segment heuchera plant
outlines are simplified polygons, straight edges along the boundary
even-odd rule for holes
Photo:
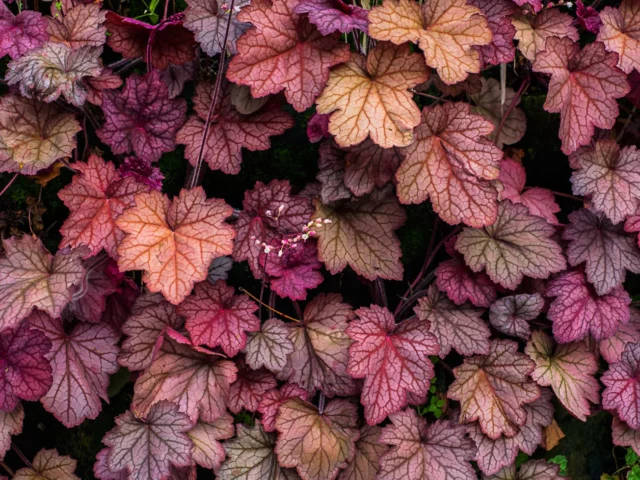
[[[567,467],[543,459],[564,435],[555,419],[570,415],[583,423],[602,409],[611,413],[612,443],[640,452],[640,313],[628,279],[640,272],[640,119],[640,5],[639,1],[479,0],[191,0],[116,7],[113,2],[15,0],[0,4],[0,51],[4,79],[0,101],[0,232],[0,460],[0,466],[12,479],[193,480],[209,471],[222,480],[468,480],[558,480]],[[66,446],[39,449],[34,428],[44,414],[71,430],[101,417],[101,445],[86,458],[72,459]],[[533,151],[519,149],[524,137],[557,136],[566,192],[529,184],[527,175],[545,183]],[[314,172],[310,182],[293,169],[276,178],[268,172],[282,154],[271,145],[290,132],[286,149],[307,151],[298,167]],[[532,91],[539,97],[553,130],[530,116]],[[25,185],[40,185],[35,198],[16,191]],[[123,397],[127,405],[105,408],[110,399]],[[28,442],[34,454],[24,455],[18,444]],[[77,460],[93,467],[81,472]]]

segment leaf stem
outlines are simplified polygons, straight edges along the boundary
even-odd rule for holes
[[[238,290],[246,294],[254,300],[269,310],[287,319],[297,323],[301,323],[301,320],[295,318],[287,315],[271,307],[263,302],[258,298],[252,294],[242,287]]]
[[[32,469],[34,469],[33,465],[32,464],[26,457],[23,453],[17,446],[16,444],[12,442],[11,444],[11,448],[18,456],[23,462],[25,465]]]
[[[381,278],[377,278],[375,281],[376,287],[378,291],[380,299],[381,306],[383,306],[388,309],[388,303],[386,294],[383,280]]]
[[[620,132],[616,138],[616,142],[619,142],[622,138],[626,130],[631,123],[632,118],[636,112],[637,108],[638,107],[634,106],[626,120]]]
[[[499,144],[499,138],[502,131],[507,118],[513,110],[528,87],[530,83],[530,78],[528,77],[523,80],[523,81],[515,95],[512,100],[507,110],[502,117],[501,121],[496,131],[494,140],[494,144],[497,145]]]
[[[2,461],[0,461],[0,465],[6,472],[11,478],[14,477],[15,473],[7,464]]]
[[[0,192],[0,198],[8,189],[8,188],[12,185],[19,175],[19,172],[16,172],[14,175],[4,188]]]

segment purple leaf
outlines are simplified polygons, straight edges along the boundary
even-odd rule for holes
[[[322,35],[329,35],[334,32],[349,33],[356,29],[368,34],[368,11],[358,6],[346,4],[341,0],[302,0],[293,10],[294,13],[300,15],[307,13],[311,23],[317,26]]]
[[[540,294],[520,294],[503,297],[499,299],[491,305],[489,317],[491,324],[499,331],[508,335],[519,337],[524,339],[528,339],[530,335],[530,328],[528,322],[538,317],[544,306],[544,300]]]
[[[640,342],[626,345],[619,362],[610,365],[608,370],[602,375],[601,380],[606,387],[602,394],[602,404],[603,408],[616,411],[620,418],[628,424],[631,428],[636,430],[640,429]]]
[[[16,16],[11,12],[4,2],[1,2],[0,9],[0,58],[8,54],[13,59],[17,58],[41,46],[49,37],[47,30],[47,20],[38,12],[26,10],[20,13]]]

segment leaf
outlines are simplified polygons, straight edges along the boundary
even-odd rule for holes
[[[307,300],[307,290],[318,287],[325,279],[320,271],[322,264],[318,261],[317,248],[315,241],[308,240],[300,244],[299,242],[296,246],[290,245],[282,250],[282,255],[275,253],[263,254],[267,260],[262,262],[265,266],[265,271],[269,278],[271,290],[281,297],[293,300]]]
[[[525,189],[526,179],[526,173],[524,167],[519,163],[509,158],[504,158],[501,164],[500,174],[499,179],[503,187],[499,198],[509,200],[515,204],[522,204],[526,206],[530,214],[541,217],[547,220],[550,224],[555,225],[560,224],[554,213],[560,212],[560,207],[556,204],[554,195],[551,191],[543,188],[535,187]]]
[[[348,347],[352,343],[345,331],[348,322],[355,317],[350,305],[342,301],[342,296],[338,294],[323,294],[318,295],[307,304],[304,311],[304,321],[287,325],[290,331],[289,338],[293,342],[294,351],[288,358],[287,365],[279,377],[296,384],[311,393],[319,388],[327,396],[339,395],[344,396],[355,394],[357,390],[355,383],[347,373],[347,366],[349,359]]]
[[[74,317],[82,322],[96,323],[100,322],[106,309],[107,301],[107,297],[119,291],[118,284],[108,270],[117,264],[105,255],[99,255],[87,260],[83,264],[87,272],[83,282],[76,286],[72,287],[73,295],[71,302],[67,305],[62,315],[63,318]]]
[[[31,328],[29,322],[25,321],[12,328],[4,328],[0,337],[0,386],[0,412],[10,412],[19,407],[19,399],[36,401],[47,392],[52,383],[52,369],[46,357],[51,348],[51,343],[45,335],[38,330]]]
[[[312,143],[316,143],[323,139],[327,139],[331,137],[328,130],[329,119],[330,115],[320,114],[316,113],[308,120],[306,132],[310,142]]]
[[[522,7],[524,7],[523,10],[528,11],[530,7],[533,12],[538,13],[543,7],[542,0],[513,0],[516,4]]]
[[[602,21],[596,9],[591,6],[586,7],[582,1],[578,0],[576,3],[576,15],[581,26],[591,33],[598,34],[600,29],[602,25]]]
[[[222,257],[214,258],[209,267],[208,272],[207,279],[210,283],[215,284],[219,280],[227,280],[231,269],[233,265],[233,260],[231,256],[224,256]]]
[[[456,237],[454,237],[445,243],[446,252],[454,258],[442,262],[435,268],[436,285],[439,290],[446,293],[449,299],[453,301],[456,305],[462,305],[468,301],[474,305],[480,307],[489,307],[495,300],[497,296],[495,285],[484,272],[476,273],[466,266],[462,257],[455,249]]]
[[[148,187],[132,178],[124,179],[119,176],[113,163],[105,161],[96,155],[91,155],[87,163],[77,161],[73,168],[79,172],[73,178],[71,183],[59,191],[58,195],[71,212],[60,229],[63,239],[60,247],[85,245],[90,248],[90,255],[96,255],[102,248],[112,257],[117,257],[116,248],[124,237],[124,233],[115,225],[116,218],[126,209],[135,205],[134,198],[136,194],[148,191]]]
[[[58,159],[70,156],[76,146],[75,135],[81,128],[74,115],[56,105],[51,105],[11,94],[0,97],[0,171],[13,172],[19,172],[25,175],[32,175],[54,163]]]
[[[281,405],[276,421],[276,428],[279,433],[275,449],[280,467],[295,468],[303,480],[334,480],[338,475],[340,469],[345,468],[355,454],[355,442],[359,437],[359,432],[356,428],[357,412],[356,406],[344,399],[339,399],[328,402],[322,412],[312,405],[299,399],[291,399]]]
[[[331,219],[331,223],[325,225],[317,231],[318,241],[318,256],[332,275],[341,272],[348,265],[358,274],[371,281],[377,278],[398,280],[402,279],[403,269],[400,259],[401,255],[400,243],[394,231],[404,224],[406,217],[403,209],[389,189],[375,190],[370,195],[345,204],[332,206],[316,203],[315,218]]]
[[[606,129],[612,128],[619,113],[616,99],[624,97],[630,90],[625,74],[616,67],[617,55],[605,51],[603,44],[598,42],[589,44],[582,49],[568,37],[561,38],[551,37],[546,42],[545,51],[536,56],[533,71],[551,75],[547,97],[543,108],[549,112],[561,114],[561,120],[559,136],[562,141],[562,150],[567,156],[591,140],[595,127]]]
[[[411,408],[390,415],[391,424],[383,428],[379,441],[393,447],[380,458],[380,470],[376,479],[389,480],[403,478],[407,480],[420,480],[426,478],[437,480],[459,480],[477,478],[471,462],[475,455],[475,448],[472,441],[466,437],[466,427],[447,420],[439,420],[430,425]]]
[[[516,106],[520,103],[520,98],[515,102],[516,107],[512,109],[509,114],[503,122],[503,113],[506,114],[506,110],[512,105],[516,95],[513,89],[506,87],[503,90],[499,82],[492,78],[487,79],[481,78],[482,87],[480,92],[469,96],[475,105],[471,108],[471,112],[482,116],[493,124],[496,130],[491,134],[486,137],[494,141],[497,130],[502,122],[502,125],[498,146],[515,144],[522,139],[525,133],[527,125],[525,113]],[[504,92],[504,102],[501,100]]]
[[[577,271],[568,271],[549,282],[546,295],[550,297],[558,297],[551,303],[547,316],[553,323],[553,336],[558,342],[565,343],[586,338],[590,333],[597,340],[602,340],[614,335],[620,325],[628,322],[630,315],[629,311],[630,297],[622,287],[616,287],[609,294],[602,296],[597,295],[592,286],[587,283],[584,273]]]
[[[17,470],[13,476],[13,480],[80,480],[80,478],[74,474],[77,465],[77,461],[68,456],[60,455],[56,449],[47,450],[42,448],[35,456],[32,463],[32,467],[27,467]]]
[[[354,195],[359,196],[370,194],[375,188],[380,189],[391,181],[399,164],[403,157],[399,149],[394,148],[388,149],[383,149],[368,139],[360,144],[348,149],[345,159],[346,164],[344,181],[346,186]]]
[[[209,423],[199,421],[187,434],[194,444],[193,459],[197,464],[207,469],[217,470],[225,459],[225,452],[220,440],[226,440],[234,437],[234,429],[233,418],[230,414],[225,414],[216,421]]]
[[[113,153],[118,154],[134,152],[140,159],[152,162],[157,161],[163,153],[174,150],[176,133],[185,121],[186,103],[183,99],[170,99],[167,86],[162,80],[158,71],[155,70],[143,76],[134,74],[128,77],[122,91],[112,90],[104,91],[102,107],[105,115],[105,123],[96,133],[103,142],[110,146]]]
[[[430,387],[430,381],[435,375],[433,365],[427,356],[439,354],[440,348],[436,336],[427,332],[428,321],[420,319],[406,320],[397,325],[391,312],[385,308],[373,304],[369,307],[362,307],[355,311],[358,318],[349,323],[345,333],[354,341],[349,350],[348,373],[355,378],[365,378],[360,401],[365,407],[364,414],[368,424],[374,425],[383,421],[388,415],[407,407],[409,393],[426,397]]]
[[[228,458],[217,471],[216,475],[222,480],[294,480],[298,477],[294,472],[280,467],[274,449],[276,442],[276,435],[265,432],[258,421],[255,426],[251,427],[241,424],[237,424],[237,436],[224,443],[224,448]]]
[[[630,315],[629,322],[625,324],[620,324],[618,329],[614,335],[599,342],[599,350],[601,355],[609,364],[618,362],[625,347],[628,343],[636,343],[640,342],[640,313],[634,308],[630,308]]]
[[[142,416],[151,412],[154,404],[164,400],[175,403],[181,412],[186,413],[193,422],[199,420],[212,423],[225,413],[228,402],[230,385],[236,380],[237,370],[233,362],[220,359],[212,354],[204,353],[205,349],[198,349],[167,339],[157,357],[138,379],[134,386],[133,406]]]
[[[183,190],[171,202],[167,197],[156,191],[140,194],[135,197],[136,206],[128,209],[117,218],[116,225],[127,234],[118,247],[118,266],[122,271],[133,270],[144,270],[143,278],[149,291],[162,293],[168,301],[176,305],[185,299],[191,291],[195,283],[206,279],[209,265],[213,258],[231,254],[236,231],[223,221],[232,213],[232,208],[221,199],[207,199],[204,191],[200,186],[189,190]]]
[[[356,451],[355,456],[349,463],[345,470],[340,473],[339,480],[375,480],[380,467],[379,462],[381,455],[387,451],[387,447],[378,440],[382,431],[380,427],[376,426],[365,425],[360,430],[360,439],[355,443]]]
[[[83,80],[88,92],[87,101],[95,105],[100,106],[102,105],[103,94],[104,90],[115,89],[119,88],[123,82],[121,77],[112,72],[109,68],[103,68],[103,69],[100,75],[96,77],[88,77]]]
[[[107,11],[101,9],[99,4],[90,4],[80,3],[67,10],[63,8],[64,15],[59,14],[55,17],[47,17],[48,22],[49,40],[53,42],[64,44],[74,50],[85,46],[100,47],[107,41],[105,23]]]
[[[47,31],[47,20],[38,12],[26,10],[20,12],[16,17],[5,3],[0,6],[0,58],[9,55],[13,60],[41,46],[49,37]]]
[[[498,215],[494,224],[480,229],[465,228],[458,236],[455,247],[464,257],[466,264],[476,273],[484,268],[491,280],[509,289],[514,289],[522,280],[525,275],[538,279],[545,279],[551,274],[564,270],[566,263],[559,245],[551,238],[556,230],[540,217],[530,215],[525,206],[512,204],[509,200],[498,204]]]
[[[477,460],[478,466],[485,475],[494,475],[502,468],[513,464],[520,450],[526,454],[532,455],[544,439],[544,429],[553,422],[554,409],[551,403],[552,395],[548,389],[542,389],[540,397],[536,400],[523,406],[526,416],[526,421],[519,429],[518,433],[512,437],[502,436],[494,440],[483,434],[478,424],[471,425],[469,434],[478,447]]]
[[[627,216],[635,213],[640,197],[640,188],[637,184],[640,180],[640,154],[634,145],[622,149],[615,141],[607,140],[600,140],[595,143],[595,149],[579,150],[575,155],[575,161],[578,167],[573,173],[571,178],[573,193],[577,195],[589,196],[593,209],[604,214],[615,224],[623,221]]]
[[[247,260],[255,278],[262,279],[264,263],[260,263],[259,259],[263,250],[256,242],[270,244],[276,239],[285,234],[298,233],[301,229],[311,218],[313,211],[308,199],[301,196],[291,194],[291,186],[288,180],[273,180],[268,184],[264,185],[261,181],[256,182],[254,189],[245,191],[243,203],[243,208],[240,212],[235,227],[237,234],[234,245],[233,256],[234,261]]]
[[[257,332],[260,328],[260,319],[253,314],[258,310],[258,306],[246,295],[234,295],[234,287],[226,285],[225,281],[219,281],[214,285],[208,282],[204,282],[196,284],[193,294],[187,297],[177,308],[177,313],[186,318],[186,328],[193,342],[199,345],[205,345],[212,348],[220,346],[227,355],[231,357],[237,355],[239,351],[245,348],[246,340],[246,332]]]
[[[563,232],[563,239],[568,240],[567,257],[571,265],[575,266],[585,262],[585,269],[588,281],[592,283],[598,295],[607,295],[623,283],[627,269],[635,273],[640,273],[640,250],[632,235],[625,234],[622,224],[615,225],[601,215],[597,215],[585,209],[569,213],[569,223]]]
[[[187,433],[191,429],[192,424],[188,416],[179,412],[175,404],[164,401],[154,405],[145,417],[139,417],[129,410],[115,418],[116,426],[106,434],[102,441],[110,449],[107,459],[107,464],[110,470],[116,472],[126,469],[130,478],[164,478],[169,475],[171,466],[182,467],[191,465],[193,444]]]
[[[237,18],[238,11],[250,4],[250,0],[240,0],[234,4],[234,11],[229,13],[228,3],[224,0],[189,0],[184,15],[184,26],[195,34],[195,40],[200,43],[202,50],[208,55],[212,57],[227,49],[232,54],[236,53],[236,41],[252,24],[240,22]],[[227,28],[227,43],[224,45]]]
[[[13,237],[4,241],[5,255],[0,261],[0,329],[16,326],[24,318],[35,308],[46,312],[55,317],[59,317],[67,303],[72,299],[73,293],[72,286],[77,285],[85,278],[85,271],[81,262],[81,255],[87,252],[82,249],[71,251],[61,248],[54,257],[46,250],[40,240],[25,234],[22,238]]]
[[[515,48],[513,44],[513,39],[516,31],[511,22],[511,16],[517,12],[517,10],[513,2],[509,0],[467,0],[469,4],[480,9],[482,14],[486,17],[488,28],[492,31],[493,37],[491,43],[475,48],[479,51],[481,64],[483,68],[488,65],[496,65],[513,61],[515,56]]]
[[[210,83],[198,83],[194,100],[197,116],[191,116],[177,133],[176,143],[186,145],[185,156],[193,166],[197,165],[198,158],[202,158],[212,170],[220,170],[228,174],[239,174],[242,161],[242,147],[251,151],[262,151],[271,148],[270,136],[282,134],[294,125],[292,117],[282,110],[279,101],[274,99],[261,109],[250,115],[241,115],[232,104],[228,88],[222,94],[222,98],[207,132],[206,140],[201,154],[202,137],[205,131],[205,123],[215,87]]]
[[[111,375],[118,370],[117,357],[119,336],[108,326],[104,324],[93,325],[84,323],[79,324],[67,334],[62,319],[54,319],[42,312],[36,312],[27,319],[30,324],[44,333],[52,343],[52,348],[46,356],[53,370],[53,383],[50,389],[40,400],[46,410],[51,413],[68,428],[80,425],[86,418],[95,419],[102,409],[100,398],[108,402],[107,389]]]
[[[626,345],[621,357],[620,361],[609,365],[609,369],[602,375],[601,380],[605,387],[602,396],[602,408],[617,412],[620,419],[627,423],[629,427],[635,430],[640,429],[640,403],[639,399],[640,389],[640,383],[638,379],[640,371],[640,344],[636,343]]]
[[[556,447],[559,443],[561,439],[566,436],[554,419],[551,424],[544,429],[543,439],[541,445],[545,450],[549,451]]]
[[[546,9],[537,15],[531,16],[520,14],[515,15],[512,22],[516,30],[515,39],[518,40],[518,48],[526,58],[532,62],[536,60],[539,53],[545,50],[546,40],[551,37],[566,37],[574,42],[578,41],[579,37],[578,31],[573,24],[573,18],[569,15],[565,13],[561,13],[558,9]]]
[[[194,79],[195,75],[195,60],[182,65],[175,65],[171,64],[162,74],[162,79],[167,85],[169,93],[169,98],[177,98],[182,92],[186,83]]]
[[[490,44],[493,36],[486,19],[478,8],[468,4],[465,0],[445,0],[434,3],[430,2],[420,5],[409,0],[385,0],[382,5],[374,7],[369,14],[369,32],[373,39],[390,41],[398,45],[407,42],[417,43],[424,54],[427,66],[436,69],[440,78],[447,84],[453,84],[465,80],[470,73],[479,73],[481,65],[479,53],[474,47]]]
[[[640,451],[640,432],[631,428],[617,416],[613,416],[612,435],[613,444],[619,446],[627,447],[627,446],[632,448],[634,452]]]
[[[162,191],[164,176],[158,167],[153,167],[151,162],[142,160],[133,156],[129,156],[124,159],[123,163],[119,166],[118,171],[122,179],[132,178],[138,183],[146,185],[151,189]]]
[[[117,472],[112,472],[109,468],[107,464],[107,458],[109,454],[109,448],[105,448],[96,453],[96,463],[94,464],[93,471],[95,477],[100,480],[128,480],[128,475],[126,470],[121,470]]]
[[[130,314],[122,326],[122,333],[127,337],[122,344],[122,348],[118,357],[118,362],[123,366],[133,371],[146,369],[151,364],[155,345],[166,328],[180,329],[183,324],[183,319],[177,315],[175,306],[165,300],[163,296],[159,294],[145,293],[136,299]]]
[[[331,70],[327,85],[316,102],[316,110],[321,114],[332,114],[329,121],[329,132],[334,135],[338,144],[345,147],[360,143],[370,136],[373,142],[384,148],[409,145],[413,139],[413,130],[420,122],[420,112],[408,90],[427,80],[430,75],[417,53],[412,54],[408,45],[396,46],[389,43],[379,43],[366,58],[355,54],[348,62]]]
[[[329,68],[348,60],[350,55],[348,45],[338,43],[339,33],[324,37],[304,18],[292,12],[299,0],[290,0],[274,3],[269,0],[257,0],[238,14],[237,19],[242,22],[250,22],[253,26],[236,43],[238,54],[230,61],[226,77],[236,84],[250,86],[252,97],[259,98],[284,90],[287,101],[300,113],[311,106],[324,87],[329,77]]]
[[[464,304],[458,307],[453,303],[432,284],[425,295],[418,299],[418,305],[413,309],[420,320],[427,321],[430,325],[429,331],[437,338],[441,348],[439,354],[442,359],[450,353],[452,347],[462,355],[485,354],[489,353],[489,342],[490,332],[486,323],[481,317],[483,310]]]
[[[300,15],[308,14],[309,21],[316,26],[322,35],[329,35],[335,32],[349,33],[355,30],[360,30],[366,34],[368,26],[367,10],[356,5],[350,5],[340,0],[302,0],[293,10],[294,13]]]
[[[283,322],[272,317],[263,324],[258,332],[248,334],[246,346],[244,350],[247,364],[254,370],[264,367],[273,372],[279,372],[283,370],[287,362],[288,357],[294,350],[293,344],[288,337],[289,331]]]
[[[182,65],[194,59],[196,43],[193,34],[181,25],[184,14],[175,14],[155,25],[150,25],[139,20],[120,16],[113,12],[109,11],[106,16],[106,24],[109,34],[107,42],[110,48],[119,53],[126,59],[147,58],[147,48],[151,35],[153,35],[153,47],[151,51],[151,63],[153,69],[164,70],[171,64]]]
[[[236,381],[231,385],[229,397],[229,410],[233,413],[237,414],[244,409],[251,412],[257,412],[259,403],[266,393],[277,387],[277,382],[273,375],[265,369],[253,370],[246,365],[244,359],[240,358],[235,362],[238,369]]]
[[[488,477],[483,477],[489,480],[561,480],[565,477],[559,475],[559,466],[548,463],[544,460],[530,460],[521,465],[516,473],[516,465],[507,466],[495,475]]]
[[[503,297],[499,299],[491,305],[489,317],[491,324],[500,332],[527,340],[530,336],[530,328],[528,322],[537,318],[544,308],[544,300],[540,294],[537,293],[533,294],[519,294]]]
[[[596,41],[603,42],[607,51],[619,53],[618,67],[626,73],[631,73],[634,69],[640,72],[640,32],[637,30],[640,25],[640,9],[636,3],[630,0],[623,0],[617,10],[612,7],[605,7],[600,13],[600,17],[602,24]]]
[[[294,384],[284,384],[279,390],[274,389],[267,392],[262,396],[257,409],[262,417],[262,426],[266,432],[271,432],[275,430],[275,421],[281,404],[291,399],[299,398],[304,401],[308,400],[308,392]]]
[[[455,380],[451,385],[447,394],[448,398],[459,401],[461,405],[460,422],[468,423],[477,420],[483,432],[492,439],[496,439],[502,435],[513,437],[526,422],[526,412],[522,406],[539,398],[540,391],[536,384],[529,380],[528,375],[535,369],[535,363],[526,356],[517,351],[517,343],[507,340],[492,340],[489,355],[478,355],[465,359],[462,365],[454,369]]]
[[[541,386],[551,386],[555,394],[569,412],[584,422],[590,414],[590,406],[589,402],[597,404],[599,400],[599,384],[594,375],[598,369],[597,362],[595,357],[584,342],[566,344],[555,346],[553,340],[542,331],[535,331],[525,349],[525,353],[536,363],[536,367],[530,376]]]
[[[5,454],[11,449],[11,436],[22,433],[24,417],[24,409],[21,403],[18,403],[14,409],[10,411],[6,411],[0,410],[0,458],[4,458]]]
[[[470,113],[470,105],[462,103],[446,103],[424,108],[422,112],[422,122],[416,129],[416,141],[404,150],[405,158],[396,174],[398,197],[402,203],[421,203],[429,198],[436,213],[449,224],[465,223],[477,227],[494,223],[497,213],[497,190],[490,181],[498,178],[502,152],[484,137],[493,131],[492,124],[480,116]]]

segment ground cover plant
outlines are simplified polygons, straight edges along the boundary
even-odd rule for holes
[[[21,480],[158,480],[201,479],[404,480],[640,478],[640,236],[640,2],[629,0],[578,2],[534,0],[252,0],[14,1],[0,4],[0,233],[0,477]]]

